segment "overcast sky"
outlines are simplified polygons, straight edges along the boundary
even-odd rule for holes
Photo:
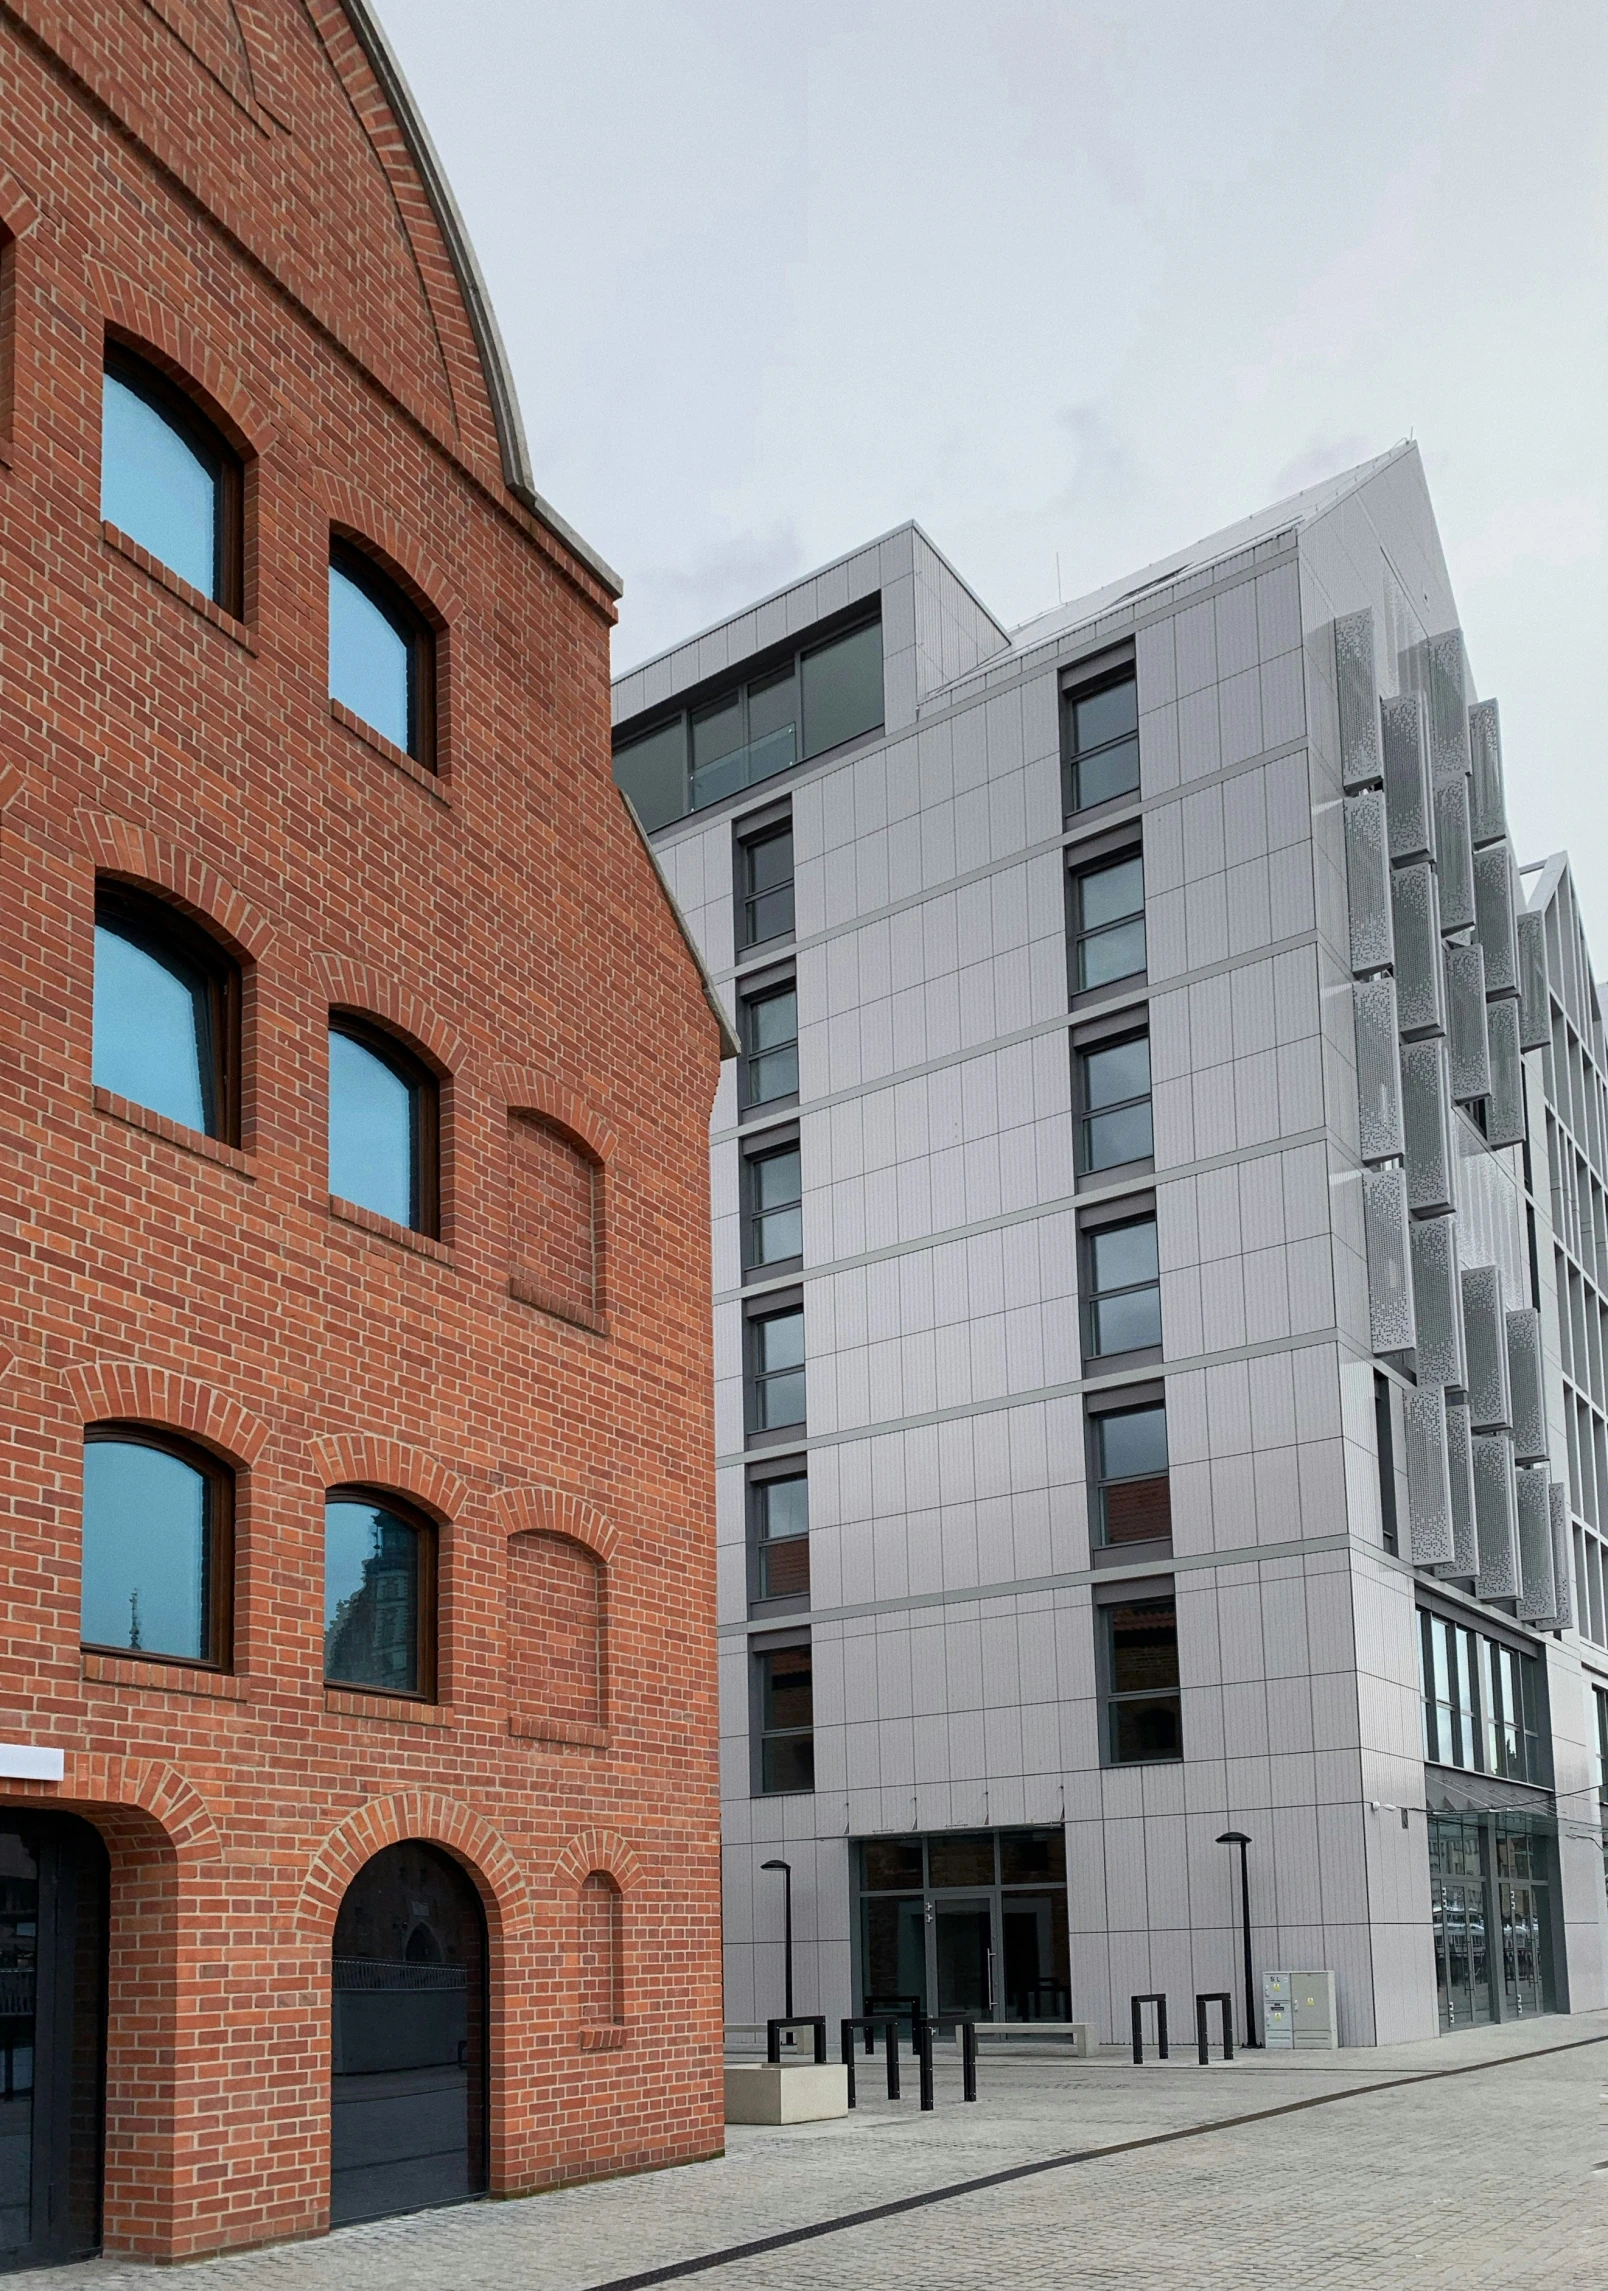
[[[1098,585],[1412,433],[1421,445],[1480,690],[1501,699],[1511,812],[1522,859],[1571,847],[1601,968],[1608,972],[1608,796],[1602,694],[1608,603],[1608,7],[1592,0],[739,0],[379,0],[380,11],[445,162],[488,278],[520,387],[538,486],[625,576],[615,664],[622,668],[912,515],[1006,624]]]

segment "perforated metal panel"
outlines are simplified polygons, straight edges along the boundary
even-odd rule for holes
[[[1506,834],[1505,806],[1498,707],[1495,699],[1476,703],[1468,712],[1471,759],[1471,827],[1476,847]]]
[[[1467,1365],[1466,1386],[1473,1427],[1477,1432],[1512,1427],[1512,1405],[1508,1366],[1507,1334],[1500,1273],[1495,1266],[1466,1267],[1460,1275]]]
[[[1442,931],[1450,932],[1469,928],[1476,922],[1467,777],[1436,780],[1434,792],[1439,903]]]
[[[1569,1629],[1574,1628],[1574,1606],[1570,1548],[1571,1542],[1567,1488],[1563,1483],[1552,1482],[1548,1490],[1553,1553],[1555,1606],[1554,1628]]]
[[[1446,1019],[1442,977],[1441,936],[1435,872],[1430,862],[1422,861],[1395,869],[1391,882],[1399,1023],[1403,1034],[1416,1035],[1445,1032]]]
[[[1347,864],[1347,882],[1351,964],[1355,973],[1367,973],[1390,965],[1394,958],[1391,912],[1390,868],[1386,844],[1385,802],[1382,790],[1372,789],[1343,799]]]
[[[1525,1135],[1524,1077],[1520,1042],[1519,1004],[1515,1000],[1487,1003],[1487,1030],[1491,1062],[1491,1089],[1487,1102],[1487,1139],[1494,1147],[1521,1143]]]
[[[1428,1566],[1450,1562],[1455,1557],[1444,1395],[1439,1389],[1408,1394],[1404,1406],[1410,1523],[1410,1557],[1415,1565]]]
[[[1478,944],[1463,946],[1447,946],[1444,953],[1449,1061],[1452,1096],[1457,1103],[1468,1103],[1487,1096],[1490,1086],[1490,1062],[1487,1036],[1484,955]]]
[[[1520,1042],[1524,1051],[1547,1047],[1550,1041],[1550,1002],[1547,978],[1544,918],[1542,914],[1521,913],[1516,919],[1520,990]]]
[[[1545,1409],[1541,1314],[1533,1306],[1510,1309],[1505,1316],[1510,1391],[1516,1460],[1525,1465],[1544,1462],[1548,1455]]]
[[[1393,860],[1404,861],[1433,855],[1434,837],[1427,717],[1423,699],[1415,692],[1384,700],[1381,709],[1383,761],[1390,850]]]
[[[1471,1437],[1479,1559],[1475,1588],[1480,1597],[1494,1599],[1516,1597],[1520,1587],[1517,1529],[1516,1495],[1510,1438],[1505,1432],[1475,1433]]]
[[[1515,926],[1515,886],[1511,850],[1505,839],[1475,853],[1476,934],[1485,954],[1486,990],[1489,997],[1516,996],[1521,992]]]
[[[1526,1469],[1516,1472],[1516,1489],[1520,1590],[1517,1611],[1520,1619],[1534,1621],[1550,1620],[1557,1608],[1550,1517],[1549,1484],[1545,1469]]]
[[[1386,1354],[1410,1350],[1417,1343],[1411,1284],[1409,1230],[1405,1173],[1399,1166],[1383,1170],[1365,1170],[1362,1174],[1370,1317],[1370,1340],[1374,1353]]]
[[[1466,1386],[1466,1367],[1458,1260],[1457,1221],[1453,1215],[1412,1221],[1409,1237],[1413,1284],[1418,1380],[1421,1388]]]
[[[1368,609],[1335,621],[1336,682],[1340,733],[1342,782],[1348,792],[1377,780],[1381,771],[1379,706],[1376,678],[1372,611]]]
[[[1446,1432],[1449,1488],[1453,1535],[1453,1558],[1438,1569],[1442,1576],[1472,1578],[1478,1571],[1479,1560],[1473,1474],[1472,1437],[1466,1405],[1448,1404],[1446,1411]]]
[[[1427,648],[1428,689],[1431,721],[1432,766],[1437,785],[1448,775],[1468,775],[1471,763],[1467,706],[1468,680],[1462,630],[1453,629],[1431,638]]]
[[[1403,1121],[1410,1207],[1417,1213],[1437,1212],[1451,1208],[1453,1200],[1450,1088],[1444,1041],[1436,1038],[1402,1044],[1401,1055]]]
[[[1353,986],[1354,1018],[1359,1108],[1359,1137],[1361,1158],[1367,1163],[1397,1158],[1404,1152],[1395,984],[1387,975]]]

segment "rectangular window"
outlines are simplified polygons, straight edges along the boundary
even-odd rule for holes
[[[867,623],[803,655],[801,662],[805,758],[814,757],[883,725],[884,711],[882,631],[880,621]]]
[[[744,1109],[797,1097],[799,1080],[797,995],[794,979],[788,978],[749,991],[740,998],[740,1024],[743,1048],[742,1073],[742,1100]]]
[[[1138,791],[1139,781],[1136,681],[1132,667],[1094,685],[1063,691],[1063,750],[1066,778],[1066,810],[1069,815]]]
[[[750,835],[739,836],[736,847],[737,909],[737,942],[739,951],[792,934],[795,926],[793,833],[791,819],[786,817]]]
[[[764,1650],[757,1655],[760,1736],[759,1785],[761,1794],[780,1794],[814,1789],[813,1705],[811,1649],[806,1645]]]
[[[749,1430],[763,1432],[806,1423],[805,1394],[804,1314],[801,1304],[778,1311],[755,1316],[749,1321],[750,1361]]]
[[[1420,1670],[1423,1716],[1424,1755],[1430,1762],[1532,1782],[1546,1781],[1540,1717],[1539,1665],[1535,1658],[1424,1610],[1420,1610]]]
[[[619,748],[614,757],[615,782],[633,803],[645,831],[651,832],[684,816],[687,809],[687,719],[682,715]]]
[[[1175,1600],[1168,1598],[1133,1600],[1096,1609],[1097,1618],[1103,1618],[1107,1716],[1106,1739],[1108,1763],[1121,1764],[1180,1759],[1182,1754],[1180,1683]]]
[[[1093,1358],[1157,1348],[1162,1341],[1156,1220],[1153,1215],[1094,1229],[1085,1233],[1086,1289],[1086,1354]]]
[[[804,1468],[794,1468],[784,1475],[753,1480],[750,1485],[750,1521],[753,1555],[753,1596],[756,1602],[808,1600],[810,1587],[808,1479]]]
[[[1153,1152],[1150,1051],[1147,1031],[1075,1050],[1079,1172],[1086,1174],[1150,1158]]]
[[[751,1151],[744,1156],[743,1173],[746,1197],[744,1212],[744,1269],[754,1272],[800,1261],[802,1253],[801,1156],[797,1138],[766,1151]]]
[[[1165,1404],[1155,1404],[1097,1414],[1091,1420],[1095,1496],[1090,1510],[1093,1539],[1100,1547],[1171,1538],[1170,1498]]]
[[[1146,961],[1142,856],[1135,853],[1071,877],[1072,992],[1080,993],[1144,973]]]
[[[1376,1371],[1374,1379],[1376,1454],[1380,1497],[1383,1547],[1392,1554],[1398,1552],[1398,1522],[1396,1492],[1395,1445],[1393,1433],[1390,1382]]]

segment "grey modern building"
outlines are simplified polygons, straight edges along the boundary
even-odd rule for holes
[[[791,1866],[801,2010],[858,2011],[866,1994],[1122,2033],[1131,1995],[1239,1988],[1237,1831],[1246,1834],[1256,1966],[1335,1970],[1342,2042],[1396,2042],[1451,2025],[1608,2003],[1603,1754],[1608,1735],[1608,1050],[1566,860],[1521,868],[1508,842],[1496,703],[1477,699],[1418,454],[1410,444],[1010,632],[911,524],[619,679],[616,763],[742,1041],[713,1118],[729,2020],[781,2009],[780,1859]]]

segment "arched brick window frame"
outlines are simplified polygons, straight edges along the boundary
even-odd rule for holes
[[[412,1791],[372,1800],[336,1825],[315,1853],[303,1883],[293,1923],[304,1940],[327,1949],[332,1941],[338,1912],[352,1879],[371,1858],[385,1847],[415,1838],[441,1846],[462,1864],[480,1894],[493,1950],[532,1933],[535,1923],[532,1899],[518,1859],[511,1846],[486,1819],[458,1801],[436,1793]]]
[[[327,520],[330,544],[340,544],[366,558],[401,591],[433,635],[431,761],[427,768],[399,749],[337,701],[329,701],[332,713],[345,727],[379,748],[405,771],[439,791],[450,783],[453,761],[455,628],[464,610],[462,594],[442,564],[418,545],[417,536],[380,504],[334,473],[322,473],[313,481],[313,493]]]
[[[355,1487],[393,1494],[424,1514],[435,1529],[433,1642],[434,1702],[444,1706],[452,1702],[458,1659],[457,1607],[459,1595],[459,1566],[453,1530],[469,1499],[469,1487],[451,1468],[429,1452],[381,1437],[336,1433],[311,1440],[308,1451],[325,1490]],[[351,1708],[351,1690],[330,1683],[325,1690],[336,1708]]]
[[[343,956],[317,955],[314,964],[331,1012],[357,1018],[390,1034],[433,1075],[437,1087],[438,1241],[413,1233],[353,1204],[341,1213],[432,1254],[451,1246],[453,1235],[457,1128],[455,1094],[469,1051],[463,1036],[417,995],[381,971]],[[315,1066],[319,1093],[312,1110],[314,1132],[322,1134],[327,1118],[327,1061],[321,1049]]]
[[[569,1839],[558,1858],[554,1876],[568,1907],[567,1929],[574,1972],[571,1987],[578,2046],[583,2050],[613,2049],[626,2043],[639,2015],[630,1900],[643,1882],[642,1866],[629,1842],[616,1832],[591,1828]],[[602,1975],[594,1959],[606,1926],[614,1959]]]
[[[618,1143],[615,1132],[587,1100],[532,1069],[498,1067],[492,1082],[504,1112],[508,1142],[508,1257],[510,1294],[520,1301],[604,1336],[609,1332],[608,1242],[611,1206],[610,1165]],[[538,1194],[545,1178],[587,1222],[590,1260],[590,1293],[559,1264],[525,1264],[520,1238],[527,1225],[538,1220],[543,1204]],[[567,1154],[576,1177],[584,1173],[588,1198],[582,1206],[565,1180],[564,1158]],[[574,1259],[582,1237],[576,1233],[566,1254]],[[522,1204],[522,1186],[531,1188],[532,1199]],[[545,1148],[550,1165],[544,1173],[540,1166]]]
[[[511,1734],[579,1749],[605,1750],[610,1746],[609,1622],[611,1599],[611,1564],[619,1547],[619,1533],[608,1516],[574,1492],[550,1487],[523,1487],[504,1491],[497,1500],[497,1517],[508,1548],[505,1575],[505,1668],[509,1698],[508,1727]],[[517,1547],[524,1542],[553,1545],[561,1591],[565,1572],[562,1556],[566,1549],[595,1568],[597,1717],[554,1716],[537,1696],[521,1697],[517,1684],[523,1665],[518,1635],[525,1626],[518,1603]]]

